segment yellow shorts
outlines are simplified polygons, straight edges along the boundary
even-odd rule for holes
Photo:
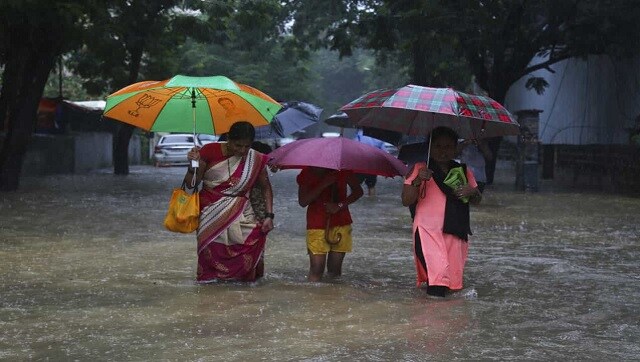
[[[308,229],[306,238],[308,253],[311,254],[325,254],[330,251],[339,252],[352,252],[352,229],[351,225],[344,225],[331,228],[330,231],[332,238],[330,239],[336,239],[339,232],[341,235],[341,239],[339,243],[333,244],[329,244],[325,239],[325,229]]]

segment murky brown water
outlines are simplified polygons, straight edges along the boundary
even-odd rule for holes
[[[195,237],[163,231],[162,222],[171,189],[179,184],[183,169],[143,167],[133,167],[131,176],[117,178],[108,169],[94,174],[24,179],[20,192],[0,195],[0,360],[200,360],[417,361],[436,359],[630,360],[640,358],[640,265],[639,227],[640,199],[603,194],[556,191],[544,185],[538,194],[513,193],[513,179],[505,169],[497,182],[486,193],[484,204],[471,211],[474,231],[463,291],[445,300],[427,299],[422,291],[416,289],[411,250],[409,213],[399,202],[400,179],[379,179],[378,198],[364,198],[353,206],[355,249],[345,260],[343,279],[333,283],[308,284],[304,280],[308,265],[304,242],[304,210],[296,204],[295,171],[279,172],[272,178],[276,194],[277,227],[270,236],[266,257],[267,277],[254,285],[226,284],[195,286]]]

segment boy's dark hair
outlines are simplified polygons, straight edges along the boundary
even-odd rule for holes
[[[443,137],[447,137],[454,141],[454,144],[457,144],[459,138],[457,133],[452,129],[447,127],[441,126],[433,129],[431,133],[431,137],[432,141],[438,138]]]
[[[232,141],[243,140],[248,140],[253,142],[255,138],[255,130],[254,126],[250,123],[246,121],[238,121],[232,125],[227,135],[228,140],[234,140]]]

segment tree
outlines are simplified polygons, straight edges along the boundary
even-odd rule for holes
[[[187,34],[207,34],[208,28],[202,25],[201,19],[183,9],[176,7],[183,1],[175,0],[114,0],[111,6],[92,14],[92,27],[87,31],[91,38],[82,49],[74,53],[71,64],[74,69],[86,79],[85,86],[93,93],[110,92],[144,79],[165,79],[174,74],[177,64],[179,46],[187,40]],[[113,154],[114,158],[114,174],[125,175],[129,174],[128,153],[129,142],[135,128],[123,123],[118,125],[114,140]],[[226,15],[232,8],[226,7]]]
[[[522,77],[527,77],[527,88],[542,93],[548,84],[542,77],[534,77],[529,74],[542,68],[552,72],[551,65],[572,57],[585,57],[591,54],[608,54],[614,56],[629,56],[640,52],[640,24],[636,21],[640,13],[640,5],[637,0],[609,0],[483,1],[459,0],[450,2],[442,2],[450,14],[459,14],[459,26],[453,27],[460,42],[460,47],[479,85],[496,101],[503,103],[510,87]],[[496,156],[487,165],[487,182],[492,183],[495,169]],[[501,138],[495,138],[488,143],[494,154],[498,152]],[[539,63],[531,63],[535,55],[543,57]]]
[[[222,74],[241,82],[250,84],[271,94],[279,94],[284,97],[299,85],[305,71],[297,66],[297,62],[287,58],[282,45],[282,24],[286,16],[278,0],[247,1],[229,0],[211,2],[166,0],[162,1],[151,0],[121,1],[116,2],[116,7],[110,9],[99,17],[101,24],[95,27],[95,37],[100,40],[88,45],[75,55],[75,69],[88,79],[87,85],[94,91],[105,89],[114,90],[143,79],[166,79],[178,73],[196,76]],[[114,173],[119,174],[128,174],[128,143],[134,127],[122,123],[116,136],[114,148]]]
[[[92,9],[101,5],[103,1],[86,1],[81,4],[72,0],[62,0],[47,2],[33,0],[11,1],[0,2],[0,64],[4,65],[0,98],[0,124],[5,133],[0,152],[0,191],[11,191],[19,188],[19,180],[23,161],[35,124],[37,110],[48,76],[60,55],[81,43],[82,30],[87,24],[87,19],[84,15]]]
[[[295,22],[301,21],[299,36],[318,40],[309,44],[329,46],[348,56],[357,45],[380,50],[388,49],[398,51],[410,64],[412,82],[419,84],[464,86],[466,76],[460,77],[459,71],[472,75],[490,97],[502,103],[510,87],[519,79],[541,69],[552,71],[550,65],[572,57],[584,57],[590,54],[610,54],[614,56],[626,56],[637,53],[640,48],[640,24],[637,20],[640,13],[640,7],[637,0],[548,0],[539,1],[519,0],[445,0],[423,1],[403,0],[363,1],[353,0],[326,2],[323,14],[339,14],[341,17],[323,18],[312,22],[308,15],[316,5],[305,7],[303,1],[293,0],[289,3],[300,7]],[[543,78],[530,76],[527,82],[529,88],[542,93],[547,84]],[[492,181],[495,159],[488,166],[488,181]],[[535,55],[543,56],[545,60],[536,64],[530,64]],[[499,138],[492,142],[493,150],[497,152],[500,142]]]

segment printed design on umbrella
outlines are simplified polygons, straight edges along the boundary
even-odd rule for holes
[[[239,117],[246,113],[236,106],[235,104],[230,98],[226,97],[220,97],[218,100],[218,104],[223,108],[225,112],[225,116],[230,118],[235,117]]]
[[[220,134],[228,131],[231,125],[240,120],[247,121],[256,126],[267,125],[282,106],[266,94],[250,86],[235,82],[225,76],[195,77],[178,75],[163,81],[144,81],[127,86],[108,96],[103,115],[148,131],[171,132],[189,132],[209,134]]]
[[[344,106],[339,110],[346,112],[350,121],[357,127],[366,127],[377,128],[413,136],[426,136],[434,127],[445,126],[453,129],[463,138],[493,137],[498,136],[519,134],[519,126],[515,119],[502,105],[488,97],[468,94],[449,88],[435,88],[419,86],[411,84],[400,88],[377,90],[364,95]]]
[[[459,114],[462,116],[470,117],[492,121],[498,121],[508,123],[512,123],[513,119],[511,115],[501,104],[490,98],[482,96],[463,93],[456,93],[456,101],[459,106]]]
[[[129,110],[128,113],[133,116],[136,117],[140,116],[139,110],[144,109],[150,108],[160,103],[162,101],[159,99],[155,98],[152,96],[145,93],[134,103],[138,106],[135,110]]]
[[[435,112],[447,114],[455,114],[455,110],[451,106],[451,102],[455,100],[455,96],[445,88],[439,89],[436,88],[434,92],[425,92],[418,87],[407,86],[402,88],[395,92],[392,90],[388,92],[383,92],[383,94],[392,93],[388,96],[388,100],[382,103],[382,105],[398,108],[430,112]]]

